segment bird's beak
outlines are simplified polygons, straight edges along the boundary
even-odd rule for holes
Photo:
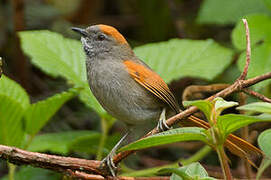
[[[72,27],[71,29],[76,32],[85,37],[89,35],[88,34],[84,29],[75,27]]]

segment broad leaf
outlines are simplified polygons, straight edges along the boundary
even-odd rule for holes
[[[259,147],[260,147],[262,151],[263,149],[264,154],[270,159],[271,159],[271,142],[270,144],[271,136],[271,129],[267,129],[269,130],[266,130],[259,135],[258,140]]]
[[[3,75],[0,80],[0,136],[0,144],[3,144],[13,146],[19,146],[21,143],[24,136],[23,130],[22,127],[22,118],[25,111],[30,104],[28,95],[22,87],[14,81]]]
[[[176,142],[187,141],[202,141],[207,142],[207,137],[205,133],[206,130],[202,128],[194,127],[187,127],[183,128],[179,128],[170,130],[160,133],[156,134],[140,140],[134,142],[128,145],[121,148],[120,151],[135,150],[140,149],[157,146],[160,145],[168,144]]]
[[[207,171],[202,167],[200,163],[196,162],[197,163],[192,163],[186,166],[185,166],[178,168],[169,168],[163,169],[160,171],[165,172],[170,172],[175,173],[171,176],[171,180],[192,180],[196,179],[201,180],[215,180],[215,178],[209,177]]]
[[[257,103],[252,103],[241,106],[237,108],[239,110],[252,111],[256,112],[265,113],[271,114],[271,103],[263,102],[255,102]]]
[[[257,116],[250,116],[238,114],[225,114],[227,115],[219,116],[218,119],[218,123],[224,133],[223,133],[226,138],[230,133],[231,133],[243,127],[253,123],[262,122],[271,122],[271,115],[265,114]]]
[[[70,144],[69,148],[71,151],[84,153],[91,154],[96,154],[98,149],[99,144],[101,139],[101,134],[99,133],[95,133],[87,135],[86,135],[73,140]],[[114,146],[120,139],[121,138],[119,134],[112,134],[114,135],[109,135],[111,136],[107,138],[105,144],[103,151],[104,155],[107,155],[111,151]]]
[[[143,60],[153,69],[167,82],[171,81],[171,80],[186,76],[203,78],[208,80],[212,80],[219,74],[225,70],[230,64],[232,62],[233,52],[232,50],[221,46],[212,40],[211,39],[203,41],[201,40],[185,40],[173,39],[166,42],[154,43],[141,46],[134,49],[135,53]]]
[[[184,107],[191,106],[195,106],[199,108],[205,115],[208,120],[210,120],[212,108],[212,105],[213,107],[212,103],[206,100],[196,100],[194,101],[183,101],[183,103]]]
[[[261,13],[270,14],[270,12],[263,2],[263,0],[204,0],[200,8],[199,13],[197,17],[197,22],[203,24],[218,24],[222,25],[233,24],[242,18],[243,16],[254,13]]]
[[[78,41],[66,38],[61,35],[60,34],[44,30],[42,31],[30,31],[20,32],[19,35],[21,39],[21,45],[24,52],[31,58],[31,62],[45,72],[52,76],[57,77],[59,76],[64,78],[71,84],[82,89],[80,93],[80,98],[84,103],[90,107],[95,109],[98,113],[102,114],[105,112],[90,91],[87,81],[86,75],[85,60],[85,56],[83,52],[81,43]]]
[[[90,136],[95,136],[100,134],[98,132],[88,131],[68,131],[66,132],[49,133],[45,134],[36,136],[35,137],[28,148],[29,151],[40,152],[44,152],[49,151],[55,153],[66,154],[70,152],[70,148],[74,141],[75,141],[83,137]]]
[[[26,129],[25,129],[27,133],[33,136],[34,135],[40,131],[46,124],[51,117],[56,113],[65,102],[72,98],[75,94],[75,93],[73,89],[69,90],[70,91],[60,93],[41,101],[39,101],[36,103],[31,105],[27,110],[25,114]]]
[[[257,174],[257,178],[258,180],[266,168],[270,166],[271,164],[271,145],[270,141],[271,137],[271,129],[268,129],[261,133],[258,138],[258,142],[259,146],[266,156],[262,161],[261,166],[260,166]]]
[[[250,34],[251,44],[252,47],[261,41],[270,41],[271,36],[270,32],[271,26],[271,17],[266,15],[260,14],[256,14],[254,15],[250,15],[244,18],[246,18],[247,19],[249,27]],[[246,37],[245,28],[243,23],[240,19],[232,32],[232,42],[235,47],[240,50],[245,50],[246,48]]]

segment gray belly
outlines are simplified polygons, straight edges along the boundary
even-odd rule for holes
[[[94,70],[90,67],[88,70],[88,77],[89,83],[91,90],[96,98],[106,111],[114,117],[128,124],[140,124],[152,120],[158,120],[160,114],[163,106],[159,99],[149,92],[135,81],[130,76],[123,66],[121,69],[119,65],[115,66],[115,63],[111,64],[107,64],[108,68],[103,68],[102,65]]]

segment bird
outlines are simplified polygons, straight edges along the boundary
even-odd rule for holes
[[[163,79],[143,61],[136,56],[129,44],[122,34],[115,28],[111,26],[102,24],[98,24],[84,28],[73,27],[72,30],[80,34],[83,47],[86,57],[86,68],[88,83],[93,94],[104,109],[111,115],[117,119],[122,121],[130,127],[140,124],[144,124],[154,120],[158,121],[157,126],[157,131],[165,131],[171,128],[166,125],[166,118],[181,111],[178,103],[175,97]],[[246,159],[247,153],[262,153],[259,149],[238,137],[231,134],[226,141],[225,146],[233,153]],[[119,146],[128,134],[125,134],[106,157],[102,161],[101,166],[106,166],[112,176],[116,176],[116,166],[113,161],[112,158]],[[181,126],[193,126],[202,127],[206,129],[210,127],[208,123],[191,115],[190,117],[181,121]]]

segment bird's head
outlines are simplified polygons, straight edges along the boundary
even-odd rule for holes
[[[94,25],[89,27],[85,29],[74,27],[71,29],[81,35],[81,41],[83,45],[84,50],[87,56],[93,57],[94,56],[107,54],[105,55],[112,55],[116,56],[117,55],[121,56],[132,53],[132,51],[129,45],[124,37],[120,34],[118,30],[113,27],[108,25],[104,25],[100,24],[101,25]]]

